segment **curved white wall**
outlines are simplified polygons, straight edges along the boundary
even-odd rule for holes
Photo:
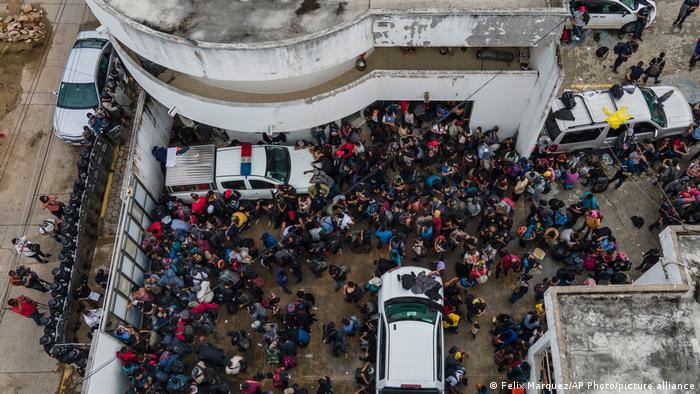
[[[121,43],[143,57],[170,69],[197,77],[203,77],[223,81],[278,81],[312,74],[333,68],[356,58],[373,47],[372,19],[368,14],[350,23],[338,26],[331,31],[324,31],[301,38],[272,43],[252,44],[224,44],[196,42],[156,31],[127,18],[101,0],[85,0],[95,16],[109,31]],[[337,75],[325,75],[329,80],[348,70],[337,70]]]
[[[341,75],[355,67],[356,59],[354,58],[336,66],[312,74],[288,78],[282,80],[262,81],[228,81],[214,80],[206,78],[195,78],[205,84],[217,87],[236,91],[260,94],[288,93],[303,90],[326,82]],[[374,50],[369,49],[368,54]]]
[[[254,93],[289,92],[309,88],[336,77],[350,69],[357,56],[375,47],[398,46],[443,46],[502,47],[533,46],[547,44],[559,37],[561,26],[568,14],[564,7],[508,10],[396,10],[371,9],[356,19],[322,31],[281,41],[258,43],[212,43],[195,41],[157,31],[128,18],[101,0],[86,0],[94,15],[122,45],[149,60],[168,68],[200,79],[205,83],[226,88]]]
[[[537,71],[491,71],[487,72],[471,71],[462,72],[446,71],[373,71],[353,83],[328,93],[303,100],[275,103],[240,103],[226,102],[193,95],[166,84],[147,73],[126,54],[120,46],[114,45],[124,63],[137,82],[152,96],[168,108],[175,107],[177,113],[193,120],[226,129],[248,132],[262,132],[269,129],[281,132],[305,129],[335,120],[358,111],[377,100],[423,100],[424,92],[429,92],[432,100],[462,100],[478,89],[496,74],[500,74],[470,99],[475,101],[471,119],[473,125],[489,128],[498,125],[504,137],[514,134],[520,123],[538,77]]]

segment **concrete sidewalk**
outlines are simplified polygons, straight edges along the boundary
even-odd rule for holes
[[[75,164],[80,148],[67,145],[52,135],[52,121],[55,99],[51,92],[57,90],[67,57],[79,30],[97,26],[94,19],[82,0],[51,0],[31,3],[35,6],[43,7],[52,26],[51,36],[37,59],[26,64],[21,77],[22,94],[18,104],[0,123],[0,127],[7,135],[0,143],[0,198],[4,203],[0,213],[0,297],[4,307],[7,298],[25,294],[41,302],[46,302],[48,296],[35,291],[22,288],[8,288],[7,272],[20,264],[29,266],[47,280],[51,278],[50,270],[57,265],[55,258],[59,250],[57,243],[50,238],[39,238],[36,225],[39,221],[50,216],[38,204],[38,195],[53,194],[64,200],[71,190],[75,172]],[[6,311],[0,318],[0,348],[4,349],[0,361],[0,385],[3,393],[45,393],[58,392],[63,370],[57,362],[45,354],[37,341],[44,332],[30,320]],[[31,240],[41,242],[43,250],[53,254],[50,264],[41,265],[24,257],[18,258],[12,251],[11,238],[26,234]],[[11,10],[18,5],[19,1],[2,1],[0,11]]]

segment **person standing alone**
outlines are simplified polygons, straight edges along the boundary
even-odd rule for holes
[[[48,324],[49,320],[43,317],[41,313],[39,313],[37,307],[37,303],[28,297],[22,296],[14,298],[7,301],[10,310],[15,313],[31,319],[35,322],[37,326],[43,326]]]
[[[11,242],[15,249],[18,254],[22,253],[27,257],[32,258],[36,260],[40,263],[46,263],[49,261],[43,259],[51,256],[51,254],[44,254],[41,250],[40,244],[29,241],[25,236],[20,238],[13,238]]]
[[[673,26],[677,27],[682,31],[682,25],[687,17],[695,11],[698,7],[700,3],[700,0],[683,0],[678,15],[676,19],[673,23]]]

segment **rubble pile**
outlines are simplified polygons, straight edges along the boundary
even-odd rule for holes
[[[45,23],[43,22],[44,16],[44,9],[35,8],[30,4],[24,4],[18,15],[10,15],[3,17],[0,23],[0,41],[5,42],[34,42],[41,41],[45,36],[47,31]]]

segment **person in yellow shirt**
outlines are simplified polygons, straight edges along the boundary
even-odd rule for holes
[[[460,321],[461,317],[455,313],[448,313],[443,319],[443,328],[447,330],[452,332],[456,332]]]

